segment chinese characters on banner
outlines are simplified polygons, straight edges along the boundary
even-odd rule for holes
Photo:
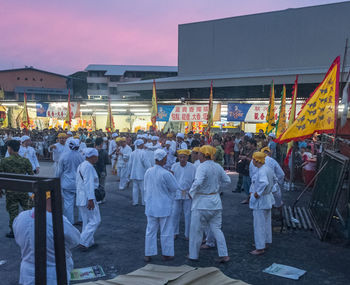
[[[227,121],[238,121],[252,123],[266,123],[266,118],[268,110],[268,104],[241,104],[229,103],[228,108]],[[276,104],[274,108],[275,115],[275,119],[277,122],[280,105]],[[297,114],[301,110],[302,104],[297,104],[296,109]],[[287,116],[288,117],[289,112],[291,105],[287,104],[286,108]]]
[[[158,114],[157,121],[176,121],[181,122],[179,121],[190,122],[205,122],[208,120],[208,116],[209,104],[203,105],[158,105]],[[214,121],[220,121],[221,117],[221,104],[213,104],[213,115]]]
[[[46,117],[60,119],[65,119],[67,112],[67,103],[37,103],[36,106],[37,113],[37,117]],[[80,110],[79,106],[80,107],[79,103],[75,102],[70,102],[71,108],[72,118],[79,116]]]

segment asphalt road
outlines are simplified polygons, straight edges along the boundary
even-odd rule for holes
[[[252,214],[247,205],[242,205],[238,202],[244,199],[244,194],[232,193],[231,190],[236,186],[238,174],[231,174],[232,185],[224,189],[223,204],[223,231],[225,235],[231,260],[228,264],[221,265],[215,262],[217,255],[216,249],[201,251],[199,262],[189,262],[185,257],[188,252],[188,243],[183,236],[183,223],[181,229],[180,237],[175,241],[175,260],[168,262],[162,262],[160,256],[153,259],[154,264],[177,265],[186,264],[192,266],[199,267],[216,266],[230,277],[254,284],[350,284],[350,249],[341,243],[320,242],[314,232],[301,230],[292,230],[281,233],[273,232],[273,243],[265,255],[256,257],[249,254],[252,249],[253,237]],[[119,191],[117,186],[116,177],[109,173],[107,180],[107,203],[100,205],[102,222],[95,236],[95,240],[100,246],[88,252],[81,252],[77,249],[72,250],[75,268],[85,267],[95,265],[101,265],[107,274],[106,279],[114,277],[118,274],[125,274],[144,266],[144,237],[146,225],[146,219],[143,206],[133,207],[131,203],[131,187],[124,191]],[[7,260],[5,264],[0,266],[0,285],[18,284],[20,261],[20,250],[13,239],[9,239],[4,236],[8,231],[8,217],[5,207],[5,200],[3,197],[0,201],[0,260]],[[298,282],[270,275],[261,271],[273,263],[278,263],[296,267],[308,271]],[[283,192],[286,204],[291,204],[299,193],[297,190],[293,192]],[[51,175],[51,163],[41,162],[41,175]]]

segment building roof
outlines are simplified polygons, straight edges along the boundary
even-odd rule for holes
[[[161,66],[139,65],[105,65],[91,64],[86,67],[85,71],[106,71],[105,75],[111,75],[120,76],[124,75],[124,73],[128,71],[135,72],[178,72],[178,67],[176,66]]]
[[[67,76],[60,74],[47,71],[35,68],[31,66],[30,67],[18,68],[14,69],[0,70],[0,72],[14,72],[23,70],[30,71],[35,71],[44,73],[53,75],[65,78],[67,78]]]

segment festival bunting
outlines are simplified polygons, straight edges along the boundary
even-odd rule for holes
[[[22,117],[21,127],[25,129],[26,130],[28,130],[30,124],[30,120],[27,107],[27,97],[25,93],[24,94],[24,103]]]
[[[337,110],[339,98],[338,90],[339,86],[339,73],[340,57],[338,56],[332,64],[321,84],[316,88],[309,98],[293,123],[277,140],[278,143],[283,143],[291,141],[296,141],[303,140],[312,136],[315,132],[320,133],[335,133],[337,114]]]
[[[276,126],[276,137],[279,137],[285,130],[287,126],[286,125],[286,87],[287,86],[283,85],[282,96],[281,102],[280,109],[279,117]]]
[[[210,93],[209,102],[208,116],[207,127],[207,132],[209,133],[211,128],[213,125],[213,81],[211,81]]]
[[[156,128],[156,122],[158,113],[157,100],[156,91],[156,87],[155,80],[153,80],[152,97],[152,103],[151,118],[152,126],[155,131]]]
[[[70,100],[70,89],[68,92],[68,98],[67,113],[64,121],[63,128],[66,129],[66,127],[69,131],[71,127],[72,117],[71,107]]]
[[[109,134],[110,133],[114,132],[115,124],[114,125],[114,120],[112,115],[110,99],[110,95],[108,98],[108,110],[106,126],[106,130]]]
[[[268,124],[266,130],[266,134],[268,134],[270,133],[274,130],[275,126],[275,122],[274,103],[275,99],[274,88],[274,81],[272,81],[271,86],[270,92],[269,107],[266,119]]]

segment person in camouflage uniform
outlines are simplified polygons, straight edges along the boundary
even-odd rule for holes
[[[28,159],[22,157],[17,153],[20,147],[20,143],[16,140],[12,140],[8,142],[8,152],[10,156],[1,160],[0,163],[0,172],[20,174],[26,174],[33,175],[32,165]],[[31,208],[29,201],[28,193],[24,192],[18,192],[6,190],[6,209],[9,214],[9,222],[10,232],[5,237],[14,238],[12,226],[14,220],[19,213],[19,209],[18,204],[22,207],[23,210],[27,210]]]

